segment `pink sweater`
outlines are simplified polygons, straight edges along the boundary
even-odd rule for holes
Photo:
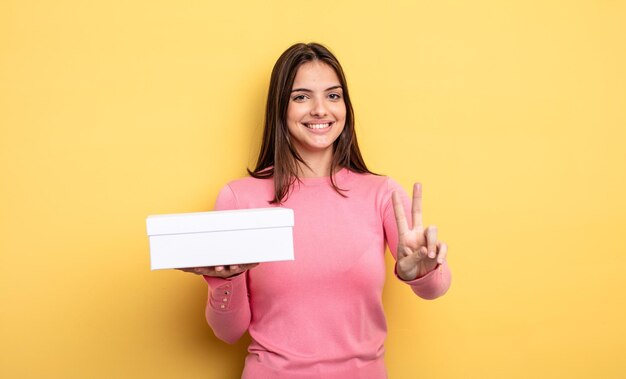
[[[234,343],[248,330],[252,338],[242,378],[332,379],[337,378],[387,378],[383,357],[386,326],[381,297],[385,278],[384,254],[386,242],[395,258],[397,242],[397,231],[391,199],[392,190],[401,191],[407,214],[410,218],[410,202],[404,190],[389,177],[355,173],[343,168],[336,176],[338,187],[348,190],[343,198],[331,187],[329,178],[309,178],[296,185],[283,206],[294,210],[295,219],[294,234],[295,261],[263,263],[242,275],[227,279],[204,277],[209,285],[209,297],[206,309],[206,319],[217,337],[229,343]],[[273,182],[249,177],[231,182],[220,191],[215,210],[269,207],[268,201],[273,198]],[[445,262],[425,276],[406,283],[422,298],[433,299],[443,295],[449,289],[451,277]]]

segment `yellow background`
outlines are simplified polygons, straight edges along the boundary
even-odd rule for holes
[[[0,378],[237,378],[242,367],[247,339],[231,347],[217,340],[203,319],[206,286],[201,279],[178,271],[150,271],[145,216],[152,214],[210,210],[218,191],[227,181],[244,175],[258,152],[266,90],[272,65],[282,51],[296,41],[318,41],[328,45],[344,65],[353,97],[362,152],[373,170],[395,177],[409,192],[413,181],[423,181],[425,222],[439,225],[441,237],[451,245],[452,288],[446,296],[432,303],[417,298],[390,275],[384,297],[389,326],[386,360],[391,378],[626,378],[626,289],[624,229],[626,225],[626,4],[622,1],[391,1],[374,5],[361,1],[270,2],[250,1],[1,1],[0,9]]]

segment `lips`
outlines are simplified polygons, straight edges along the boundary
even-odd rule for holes
[[[303,123],[304,126],[309,129],[315,130],[319,130],[328,129],[335,122],[330,121],[324,122],[320,122],[316,121],[316,122]]]

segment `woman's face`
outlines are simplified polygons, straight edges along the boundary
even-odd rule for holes
[[[287,123],[292,142],[300,155],[305,159],[319,153],[327,154],[332,156],[333,144],[344,128],[346,116],[346,108],[343,96],[343,90],[337,75],[332,67],[320,61],[311,61],[300,66],[295,76],[287,112]]]

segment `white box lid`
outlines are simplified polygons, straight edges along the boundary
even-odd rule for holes
[[[282,227],[292,227],[294,224],[294,217],[293,210],[288,208],[275,207],[271,208],[260,208],[220,211],[203,212],[172,214],[156,215],[148,216],[146,221],[147,229],[148,236],[158,235],[191,233],[221,231],[251,229],[269,228]]]

